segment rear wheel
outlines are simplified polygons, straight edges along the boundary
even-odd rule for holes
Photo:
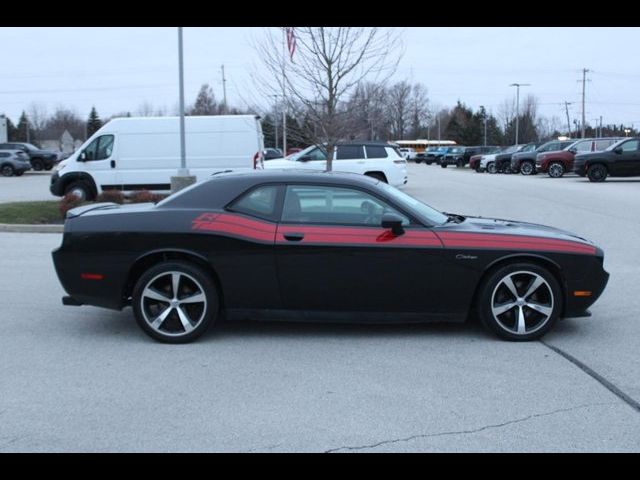
[[[23,175],[24,173],[24,171],[22,170],[20,171],[15,171],[15,176],[19,176],[18,177]]]
[[[527,161],[526,162],[522,162],[520,166],[520,173],[523,175],[531,175],[533,174],[535,169],[534,166],[533,162]]]
[[[558,162],[554,162],[550,164],[548,171],[548,175],[553,178],[559,178],[563,176],[565,172],[565,168],[563,164]]]
[[[44,168],[44,164],[42,160],[40,159],[33,159],[31,162],[32,166],[35,171],[42,171]]]
[[[601,164],[595,164],[589,166],[587,170],[587,176],[591,182],[604,182],[608,174],[607,168]]]
[[[15,171],[14,167],[10,164],[5,164],[1,166],[0,167],[0,174],[1,174],[6,177],[9,177],[14,175]]]
[[[459,168],[463,168],[464,166],[464,160],[460,159],[459,158],[456,162],[456,167]]]
[[[442,163],[441,161],[440,166],[443,168],[447,168],[447,164],[446,163]]]
[[[491,274],[482,285],[478,297],[477,311],[484,325],[503,339],[514,341],[525,341],[538,339],[550,330],[556,322],[561,311],[562,303],[561,289],[557,280],[548,270],[537,265],[528,263],[514,263],[500,268]]]
[[[388,183],[387,180],[386,176],[382,173],[378,172],[368,172],[364,174],[367,176],[369,176],[378,180],[385,183]]]
[[[209,275],[202,268],[187,262],[173,261],[156,265],[143,274],[137,282],[132,295],[134,315],[139,326],[151,337],[162,342],[171,343],[186,343],[194,340],[203,334],[210,325],[218,318],[220,302],[217,287]]]

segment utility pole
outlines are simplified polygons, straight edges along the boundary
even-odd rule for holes
[[[438,134],[438,142],[442,141],[441,140],[441,135],[440,122],[440,118],[438,114],[436,117],[437,122]]]
[[[602,114],[599,119],[600,119],[600,137],[603,137],[603,132],[602,125],[603,119]]]
[[[514,83],[509,86],[515,86],[516,88],[517,93],[516,106],[516,129],[515,144],[518,145],[519,139],[519,88],[522,86],[530,86],[530,84],[524,84]]]
[[[484,132],[484,146],[488,145],[487,144],[487,120],[486,111],[483,116]]]
[[[227,104],[226,83],[226,79],[225,74],[224,65],[221,65],[222,80],[223,88],[223,100],[224,104],[223,111],[225,114],[227,111]]]
[[[278,146],[278,114],[279,116],[278,107],[278,95],[270,95],[275,98],[274,111],[274,118],[275,140],[275,144],[274,146],[277,150]],[[283,157],[286,156],[283,151]]]
[[[583,68],[582,73],[583,71],[582,86],[582,119],[581,134],[581,138],[585,138],[585,92],[586,80],[586,73],[589,72],[589,69]]]
[[[569,136],[570,137],[572,136],[572,132],[571,128],[570,121],[568,106],[574,104],[566,101],[564,102],[566,111],[567,124]]]
[[[172,193],[180,190],[191,184],[195,183],[197,177],[189,175],[189,171],[186,166],[186,151],[185,130],[184,107],[184,79],[183,56],[183,36],[182,27],[178,27],[179,86],[180,133],[180,145],[181,163],[176,176],[171,176],[171,189]]]
[[[283,104],[282,113],[283,123],[282,121],[283,129],[283,156],[286,157],[287,155],[286,148],[287,150],[286,124],[286,76],[285,72],[286,58],[286,32],[284,27],[282,30],[283,37],[282,52],[282,90]]]

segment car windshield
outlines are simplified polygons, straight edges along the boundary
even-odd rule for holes
[[[396,202],[401,206],[411,211],[418,213],[422,219],[434,225],[441,225],[445,223],[449,220],[449,217],[441,212],[429,206],[417,199],[407,194],[402,191],[383,182],[379,182],[378,185]]]
[[[518,145],[513,145],[508,147],[507,147],[501,152],[499,153],[514,153],[520,149],[518,148],[522,147]]]
[[[38,148],[33,145],[29,143],[23,143],[22,145],[28,149],[28,150],[33,151],[38,150]]]
[[[300,158],[310,153],[317,148],[321,148],[324,153],[324,148],[318,145],[312,145],[298,152],[293,153],[286,156],[286,159],[289,160],[296,161]]]

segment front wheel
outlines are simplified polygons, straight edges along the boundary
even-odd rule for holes
[[[32,166],[35,171],[40,171],[44,170],[44,164],[42,160],[38,159],[33,159],[31,162]]]
[[[514,341],[526,341],[538,339],[548,332],[557,321],[562,308],[562,299],[560,285],[556,278],[546,269],[534,264],[524,263],[515,263],[498,269],[487,278],[481,287],[478,297],[477,311],[484,325],[503,339]]]
[[[588,167],[587,171],[587,175],[588,179],[592,182],[603,182],[607,178],[608,172],[605,166],[601,164],[595,164]]]
[[[440,163],[440,166],[443,168],[447,168],[447,164],[444,163]]]
[[[497,173],[497,168],[495,162],[489,162],[486,167],[486,171],[491,174],[493,174]]]
[[[563,176],[565,172],[565,168],[563,164],[558,162],[553,162],[549,167],[548,171],[548,175],[552,178],[559,178]]]
[[[79,200],[83,201],[88,200],[93,200],[94,196],[92,190],[88,184],[82,181],[74,181],[66,187],[64,191],[65,195],[70,193],[76,196]]]
[[[520,166],[520,173],[523,175],[531,175],[533,174],[535,170],[534,165],[532,162],[526,161],[528,162],[522,162]]]
[[[140,277],[135,286],[132,297],[134,314],[137,322],[144,332],[156,340],[167,343],[184,343],[192,341],[201,336],[217,318],[220,304],[217,288],[210,276],[201,268],[191,263],[179,261],[172,261],[159,264],[151,268]]]

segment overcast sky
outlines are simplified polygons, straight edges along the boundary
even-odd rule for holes
[[[597,28],[517,27],[454,28],[413,27],[401,29],[405,51],[395,77],[425,84],[432,105],[451,106],[459,99],[475,109],[481,105],[496,113],[504,100],[516,95],[510,83],[531,83],[521,89],[521,96],[531,93],[538,97],[541,114],[566,121],[563,101],[569,101],[571,118],[580,118],[581,68],[588,68],[586,119],[591,123],[602,114],[605,123],[640,124],[640,64],[635,53],[640,40],[640,28]],[[177,28],[100,27],[80,28],[65,27],[39,28],[0,28],[0,111],[16,122],[21,112],[33,103],[45,104],[50,113],[58,105],[72,108],[85,118],[94,104],[103,117],[119,112],[134,111],[145,101],[173,112],[178,100]],[[226,67],[228,103],[241,107],[267,103],[256,91],[251,74],[261,67],[253,45],[264,36],[263,29],[254,27],[204,28],[189,27],[184,29],[186,102],[192,103],[202,83],[210,83],[217,97],[222,98],[221,64]]]

